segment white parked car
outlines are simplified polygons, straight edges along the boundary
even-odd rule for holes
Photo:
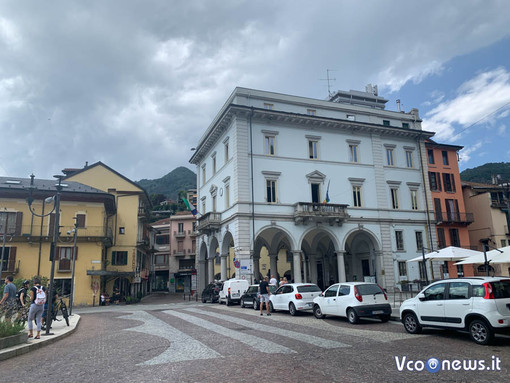
[[[469,331],[470,337],[474,342],[484,345],[490,343],[496,332],[510,332],[510,277],[469,277],[444,280],[435,282],[428,286],[415,297],[407,300],[401,305],[400,316],[406,330],[410,333],[415,334],[420,333],[423,327],[436,327],[463,330]]]
[[[270,311],[282,310],[287,311],[293,316],[297,314],[300,311],[312,310],[313,304],[313,299],[319,295],[322,291],[317,285],[309,283],[289,283],[291,284],[286,284],[277,289],[275,293],[270,295],[269,300]]]
[[[247,280],[239,279],[229,279],[223,283],[222,289],[219,292],[218,303],[225,303],[229,306],[234,303],[240,303],[241,296],[244,294],[249,287],[249,283]]]
[[[316,318],[321,319],[328,315],[347,317],[348,321],[352,324],[358,323],[360,317],[375,317],[386,323],[390,319],[391,313],[391,307],[388,301],[387,296],[383,289],[378,285],[374,283],[362,282],[345,282],[331,285],[327,290],[318,297],[313,300],[313,312]]]

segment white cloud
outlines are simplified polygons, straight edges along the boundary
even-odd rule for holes
[[[437,139],[441,140],[454,141],[458,140],[461,136],[462,129],[468,128],[479,129],[481,125],[470,126],[479,122],[494,122],[495,112],[510,102],[510,74],[505,68],[501,67],[491,71],[480,73],[473,78],[465,82],[459,87],[455,98],[442,103],[427,113],[424,119],[423,126],[425,130],[436,132]],[[461,128],[456,131],[456,127]]]
[[[474,145],[470,147],[464,147],[459,153],[459,163],[462,164],[469,162],[473,153],[477,152],[482,146],[482,142],[479,142]]]

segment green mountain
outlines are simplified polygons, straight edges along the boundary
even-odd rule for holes
[[[171,199],[178,200],[180,191],[185,191],[196,188],[196,173],[185,167],[178,167],[161,178],[152,180],[145,179],[135,182],[145,189],[150,196],[159,194]]]
[[[471,182],[488,183],[492,183],[492,176],[500,174],[502,182],[510,182],[510,163],[500,162],[502,163],[488,163],[477,167],[464,170],[460,174],[461,180]]]

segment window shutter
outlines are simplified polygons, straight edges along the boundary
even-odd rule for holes
[[[60,260],[60,247],[57,246],[55,249],[55,260],[58,261]]]
[[[77,214],[76,216],[77,220],[76,220],[78,229],[79,228],[85,228],[85,224],[86,216],[85,214]]]
[[[10,247],[9,251],[8,266],[7,265],[8,272],[14,272],[15,270],[16,256],[16,252],[17,248],[15,247]]]
[[[112,258],[111,265],[116,265],[115,259],[116,253],[115,251],[112,251]]]
[[[15,235],[21,235],[22,225],[22,219],[23,213],[21,212],[17,212],[16,215],[16,222]]]

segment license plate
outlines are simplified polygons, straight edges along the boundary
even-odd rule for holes
[[[239,294],[234,293],[233,295],[232,293],[232,297],[239,297]]]
[[[375,315],[379,314],[383,314],[385,312],[382,310],[376,310],[371,313]]]

